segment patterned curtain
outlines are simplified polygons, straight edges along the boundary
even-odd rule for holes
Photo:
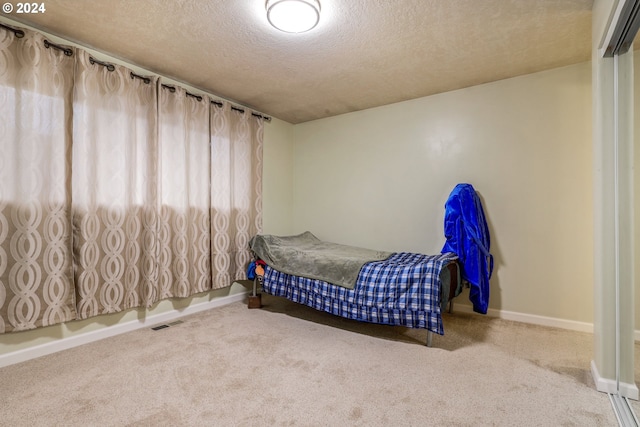
[[[73,49],[68,56],[58,49],[46,47],[44,38],[38,34],[23,29],[19,34],[25,35],[20,38],[12,31],[0,27],[0,332],[19,331],[66,321],[76,318],[75,308],[71,249],[70,194],[71,107],[74,66]]]
[[[184,297],[211,289],[210,248],[209,178],[210,170],[209,121],[209,101],[208,97],[194,96],[179,87],[162,85],[158,87],[159,97],[159,133],[158,137],[161,154],[161,184],[160,257],[159,274],[161,298],[176,297]]]
[[[154,78],[143,79],[136,77],[126,67],[98,63],[86,52],[78,51],[73,110],[73,202],[74,256],[78,317],[82,319],[101,314],[118,312],[128,308],[151,305],[160,298],[157,289],[158,223],[158,156],[156,132],[156,87]]]
[[[262,155],[264,122],[261,118],[225,104],[219,105],[213,102],[211,110],[211,148],[212,156],[211,179],[212,272],[214,289],[226,286],[234,280],[246,278],[246,268],[251,259],[248,243],[252,236],[262,231]]]
[[[0,333],[18,331],[140,307],[149,307],[162,298],[183,297],[231,285],[234,280],[244,279],[250,258],[248,240],[261,231],[263,118],[230,105],[187,93],[184,88],[162,85],[158,78],[134,75],[128,68],[98,61],[82,50],[52,45],[40,34],[26,30],[12,31],[2,26],[0,30]]]

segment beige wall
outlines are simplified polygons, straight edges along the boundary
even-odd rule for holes
[[[292,211],[293,201],[292,178],[293,168],[293,126],[286,122],[273,118],[271,123],[265,123],[263,155],[264,159],[263,178],[263,229],[266,234],[286,235],[292,233],[293,223]]]
[[[571,66],[294,126],[294,172],[293,215],[295,232],[310,230],[323,239],[384,250],[437,253],[443,245],[443,206],[451,189],[459,182],[470,182],[481,195],[492,235],[492,251],[495,257],[495,271],[491,283],[490,308],[582,322],[593,322],[593,259],[591,97],[591,64]]]

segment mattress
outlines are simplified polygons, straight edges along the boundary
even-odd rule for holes
[[[315,309],[350,319],[374,323],[425,329],[443,336],[444,332],[441,315],[444,304],[460,291],[459,274],[450,274],[448,267],[455,267],[457,273],[457,256],[452,253],[432,255],[402,252],[393,254],[385,260],[366,263],[360,271],[355,286],[351,289],[329,283],[321,280],[298,276],[281,272],[266,265],[262,285],[264,292],[276,296],[284,297],[292,301],[309,306]]]

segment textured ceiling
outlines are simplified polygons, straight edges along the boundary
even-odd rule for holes
[[[320,25],[306,34],[286,34],[273,29],[266,20],[263,0],[45,0],[46,12],[42,14],[18,15],[14,13],[2,15],[122,59],[128,62],[178,80],[288,122],[296,123],[387,104],[590,60],[592,0],[321,0],[322,10]]]

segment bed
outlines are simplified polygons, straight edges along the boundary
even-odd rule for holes
[[[433,255],[404,252],[395,253],[376,251],[322,241],[309,232],[294,236],[255,235],[249,243],[256,260],[249,270],[249,277],[254,279],[253,293],[249,300],[249,308],[261,307],[260,296],[257,292],[259,285],[265,293],[287,299],[335,315],[359,321],[424,329],[428,330],[426,344],[431,347],[433,333],[444,335],[442,313],[462,289],[462,284],[457,254],[449,252]]]

